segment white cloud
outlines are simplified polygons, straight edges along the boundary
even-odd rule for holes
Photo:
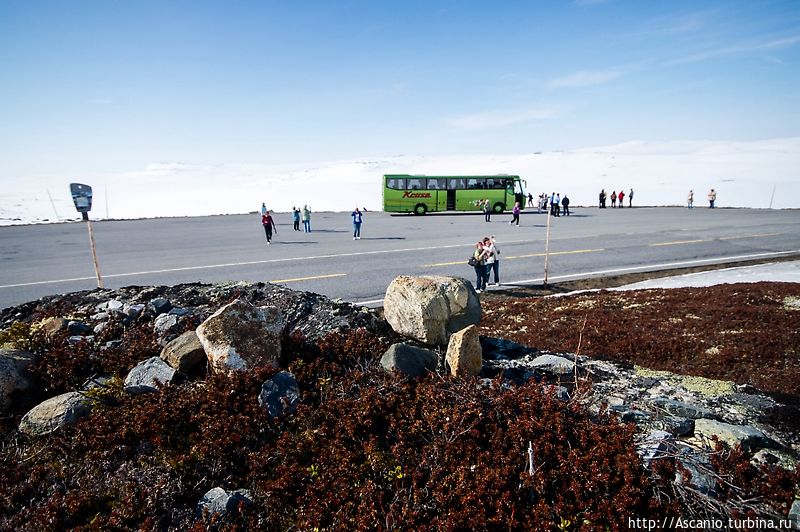
[[[539,120],[549,119],[557,115],[559,110],[554,107],[530,107],[532,108],[502,109],[468,114],[453,118],[448,121],[450,125],[460,129],[475,130],[494,128]]]
[[[668,65],[674,65],[698,62],[714,58],[746,53],[780,49],[790,47],[800,43],[800,35],[793,35],[791,36],[777,39],[773,39],[761,42],[747,43],[731,46],[711,48],[704,51],[689,55],[667,62]]]
[[[609,69],[607,70],[599,70],[593,71],[583,70],[575,72],[563,77],[552,80],[548,83],[551,88],[568,88],[594,86],[606,83],[619,77],[624,73],[619,69]]]

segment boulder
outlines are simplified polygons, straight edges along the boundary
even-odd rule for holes
[[[439,276],[421,276],[415,277],[402,275],[394,279],[387,289],[384,300],[384,315],[386,320],[397,333],[420,341],[430,345],[445,346],[451,334],[473,324],[479,324],[481,317],[480,301],[472,285],[462,278]]]
[[[66,319],[57,317],[49,317],[42,321],[41,327],[45,334],[46,338],[51,338],[58,333],[67,328],[68,322]]]
[[[448,344],[446,355],[446,361],[453,376],[478,376],[481,372],[483,364],[482,355],[482,349],[479,337],[478,329],[475,325],[471,325],[451,335]]]
[[[429,372],[435,372],[437,368],[439,357],[435,352],[408,344],[402,343],[397,343],[389,347],[382,357],[380,362],[382,367],[389,372],[395,371],[410,377],[419,377],[423,376]]]
[[[124,390],[128,393],[135,395],[156,392],[158,384],[163,384],[171,382],[175,376],[175,369],[170,366],[159,357],[152,357],[137,364],[127,375],[124,382]]]
[[[236,299],[213,314],[195,330],[203,346],[212,370],[219,372],[237,370],[245,370],[249,367],[264,365],[278,366],[281,352],[281,334],[285,324],[285,319],[278,308],[269,306],[257,307],[241,299]]]
[[[695,422],[695,436],[702,441],[708,442],[712,436],[715,436],[721,441],[732,447],[741,446],[745,452],[754,452],[760,449],[765,448],[778,447],[778,444],[759,430],[750,426],[733,425],[715,420],[705,419],[697,419]]]
[[[291,414],[295,412],[300,399],[298,385],[293,375],[286,371],[281,371],[271,378],[264,382],[258,398],[259,405],[264,406],[272,417]]]
[[[70,392],[51,398],[41,403],[25,414],[20,423],[19,430],[31,436],[39,436],[53,432],[64,426],[73,424],[89,413],[92,405],[92,400],[79,392]]]
[[[187,374],[191,374],[195,368],[206,361],[206,355],[203,346],[198,337],[196,331],[187,331],[170,342],[163,348],[160,354],[160,358],[177,371]]]
[[[174,315],[168,314],[161,314],[156,318],[153,326],[156,333],[162,336],[169,332],[172,328],[176,326],[178,322],[178,317]]]
[[[572,360],[562,357],[554,355],[540,355],[531,361],[531,366],[538,370],[552,374],[561,376],[574,374],[575,370],[575,364]]]
[[[220,487],[216,487],[205,493],[198,503],[197,508],[198,516],[202,517],[205,512],[210,516],[216,514],[223,515],[237,511],[240,503],[250,504],[252,497],[248,490],[237,490],[229,492]]]
[[[649,402],[655,409],[664,411],[675,416],[691,419],[701,419],[699,418],[713,419],[717,418],[716,414],[706,408],[684,402],[665,398],[654,398]]]
[[[33,361],[33,354],[27,351],[12,349],[0,349],[0,413],[7,412],[11,407],[14,394],[28,391],[32,387],[27,375],[27,368]]]
[[[796,530],[800,530],[800,499],[796,499],[793,503],[789,511],[788,516],[792,529]]]

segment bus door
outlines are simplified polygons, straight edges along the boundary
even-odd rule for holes
[[[446,209],[446,195],[445,191],[446,185],[446,179],[442,178],[427,178],[427,188],[431,195],[431,201],[429,207],[431,210],[442,211]]]
[[[456,209],[456,190],[446,190],[446,210],[451,211]]]

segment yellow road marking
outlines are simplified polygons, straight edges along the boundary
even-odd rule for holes
[[[661,246],[677,245],[686,244],[691,244],[698,243],[707,242],[707,240],[686,240],[684,241],[677,241],[657,243],[650,244],[648,245],[652,247]]]
[[[604,249],[586,249],[584,250],[579,250],[555,252],[550,252],[549,255],[563,255],[585,253],[605,251]],[[501,256],[501,260],[510,260],[534,257],[541,257],[545,256],[545,253],[539,253],[515,256]],[[436,267],[466,264],[466,259],[461,261],[457,261],[437,263],[423,265],[422,267]]]
[[[310,280],[330,278],[346,276],[346,273],[339,273],[335,274],[331,274],[315,276],[296,278],[276,280],[268,281],[274,283],[284,283],[304,281]]]

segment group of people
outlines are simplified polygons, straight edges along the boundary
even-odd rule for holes
[[[484,199],[479,202],[481,209],[484,213],[484,217],[486,222],[491,222],[491,215],[493,211],[493,207],[488,199]],[[519,218],[521,210],[520,202],[516,202],[511,212],[512,218],[509,224],[519,226]]]
[[[624,208],[624,200],[626,195],[622,189],[618,192],[615,190],[611,192],[609,197],[603,188],[599,194],[599,208],[606,208],[607,199],[610,200],[611,206],[612,208],[616,208],[618,203],[620,208]],[[632,207],[632,203],[634,195],[634,191],[631,187],[627,196],[629,204],[629,208]]]
[[[307,205],[304,205],[302,209],[292,206],[293,229],[300,232],[300,224],[302,220],[304,232],[311,232],[311,212]],[[273,235],[277,236],[277,228],[273,217],[270,211],[262,201],[261,212],[261,223],[264,228],[267,242],[267,246],[271,244]]]
[[[499,261],[500,251],[497,245],[495,235],[490,237],[486,237],[482,240],[477,242],[475,250],[469,262],[474,268],[476,275],[476,289],[479,293],[484,290],[491,284],[495,286],[499,286]],[[493,271],[494,283],[488,282]]]
[[[303,227],[303,231],[307,233],[311,233],[311,212],[308,205],[304,205],[302,209],[293,206],[292,211],[293,229],[300,232],[300,224],[302,221]],[[273,235],[277,236],[277,228],[273,217],[270,211],[262,201],[261,212],[261,223],[264,228],[267,242],[267,246],[271,244]],[[353,221],[353,240],[361,240],[361,226],[363,222],[363,215],[362,211],[357,207],[351,214]]]
[[[707,196],[709,204],[709,208],[715,208],[715,205],[717,194],[714,188],[711,188]],[[693,190],[690,190],[687,197],[687,208],[693,208],[694,196]]]

